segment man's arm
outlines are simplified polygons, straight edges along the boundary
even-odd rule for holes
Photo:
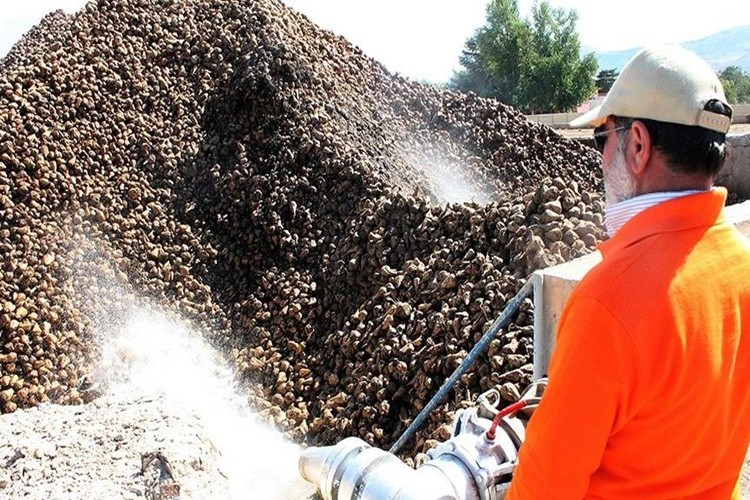
[[[551,360],[548,385],[527,429],[527,435],[520,452],[519,461],[508,496],[508,500],[553,498],[558,499],[582,499],[588,490],[590,477],[599,467],[609,436],[626,422],[633,409],[635,389],[638,383],[639,373],[632,342],[622,325],[600,302],[590,299],[572,299],[561,319],[556,347]]]

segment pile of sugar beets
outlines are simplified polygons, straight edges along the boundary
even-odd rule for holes
[[[74,16],[55,11],[28,33],[0,63],[0,407],[8,413],[46,401],[75,405],[94,399],[102,385],[90,372],[110,327],[127,321],[129,310],[147,302],[192,325],[225,355],[261,416],[295,440],[323,446],[353,434],[387,449],[462,360],[533,271],[589,253],[604,237],[598,153],[543,126],[530,123],[517,110],[498,102],[418,83],[391,73],[343,39],[321,29],[277,0],[94,0]],[[505,401],[513,401],[531,379],[533,305],[527,298],[513,324],[501,332],[403,452],[414,456],[444,437],[453,412],[489,388],[500,384]]]

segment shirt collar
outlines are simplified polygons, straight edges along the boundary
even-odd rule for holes
[[[619,229],[633,217],[642,211],[655,205],[668,200],[691,194],[702,192],[698,190],[688,190],[686,191],[662,192],[649,193],[637,196],[621,201],[610,206],[605,209],[605,224],[608,235],[611,237],[615,235]]]
[[[724,222],[725,218],[723,210],[727,195],[726,189],[722,187],[716,187],[709,191],[704,191],[671,199],[650,207],[641,211],[622,226],[615,236],[599,245],[599,249],[605,258],[611,253],[631,245],[645,238],[658,233],[710,226],[714,224]]]

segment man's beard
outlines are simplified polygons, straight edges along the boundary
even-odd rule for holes
[[[606,205],[611,206],[616,203],[629,199],[635,196],[636,192],[636,184],[635,180],[628,170],[625,155],[625,144],[620,142],[609,166],[603,170]]]

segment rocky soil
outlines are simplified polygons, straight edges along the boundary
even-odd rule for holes
[[[215,499],[244,498],[298,500],[311,497],[315,489],[297,475],[297,449],[256,424],[252,438],[242,443],[248,447],[240,473],[230,465],[211,439],[212,435],[199,415],[177,408],[162,395],[140,396],[127,395],[118,396],[107,395],[83,406],[43,405],[0,416],[0,498],[63,499],[99,498],[104,499],[173,498],[174,492],[184,499]]]
[[[74,483],[49,481],[68,458],[67,449],[115,450],[130,440],[139,453],[112,457],[113,473],[138,491],[140,454],[170,439],[107,392],[107,377],[95,369],[109,341],[105,333],[124,325],[134,303],[148,301],[167,315],[191,324],[224,358],[259,418],[297,442],[324,445],[353,434],[386,449],[404,430],[534,270],[589,253],[603,237],[598,153],[543,126],[530,123],[512,108],[491,100],[428,87],[391,74],[356,48],[275,0],[96,0],[74,15],[50,14],[0,62],[0,409],[7,424],[16,414],[29,416],[23,436],[0,426],[12,442],[1,449],[11,477],[39,485],[39,495],[55,496],[57,487],[80,491]],[[412,447],[403,451],[408,461],[444,437],[454,409],[470,404],[479,392],[500,384],[508,402],[531,380],[531,300],[421,429]],[[200,438],[182,444],[196,453],[163,452],[175,468],[216,476],[210,449]],[[79,443],[49,440],[50,427],[36,417],[49,410],[59,426],[82,422],[89,429]],[[115,420],[96,424],[92,415],[111,403]],[[154,414],[172,415],[157,399],[142,401]],[[96,464],[108,455],[93,457],[85,472],[96,483]],[[20,412],[47,402],[75,405]],[[27,463],[49,458],[49,469]]]

